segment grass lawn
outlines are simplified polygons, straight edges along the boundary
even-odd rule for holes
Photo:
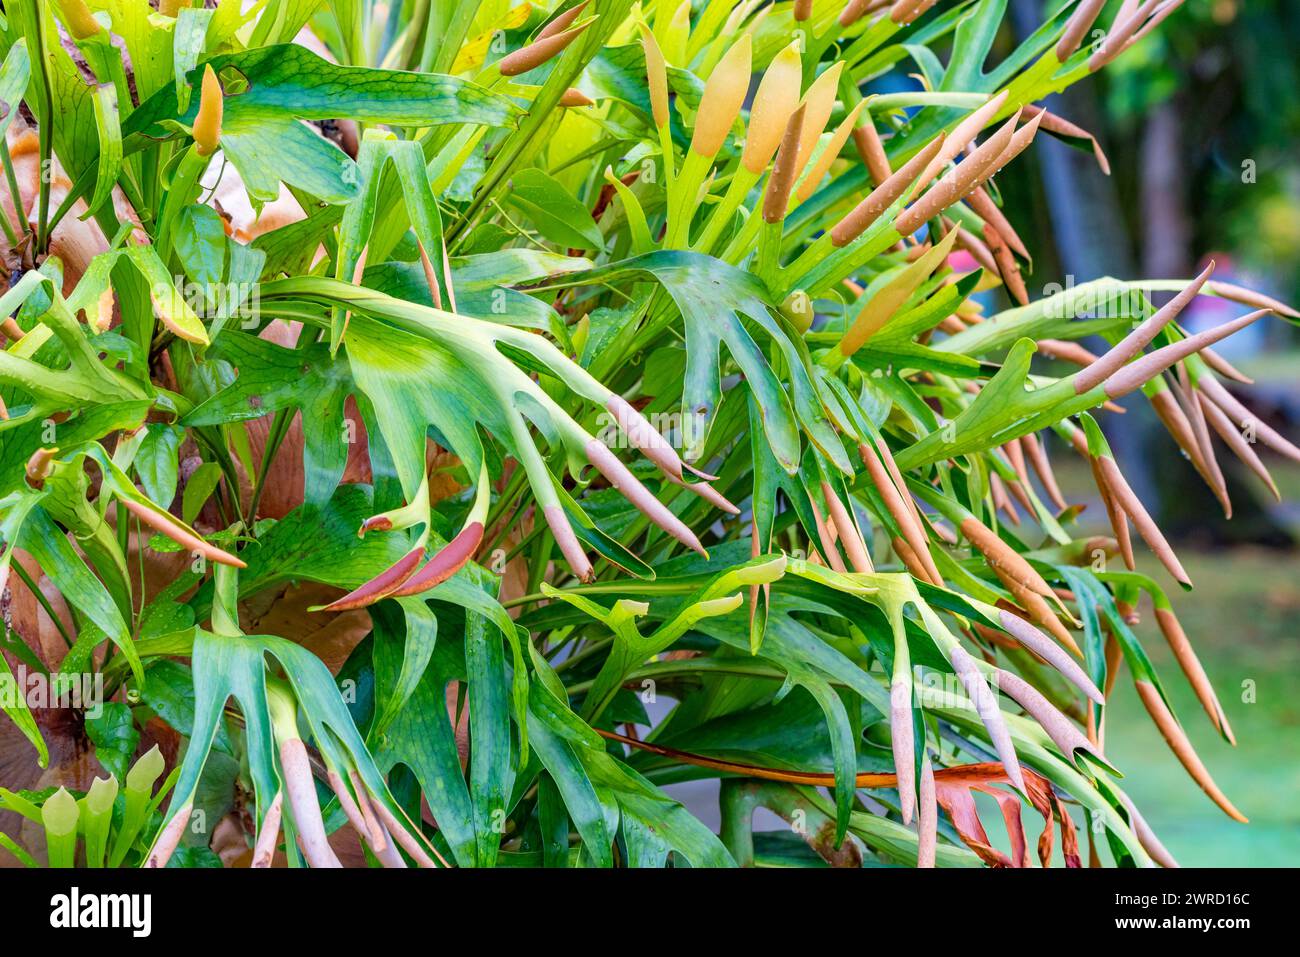
[[[1117,684],[1108,719],[1107,754],[1126,775],[1123,783],[1163,842],[1184,866],[1293,866],[1300,857],[1300,664],[1300,641],[1294,621],[1300,610],[1300,583],[1295,556],[1262,550],[1239,550],[1215,554],[1183,553],[1182,558],[1197,589],[1175,598],[1177,611],[1218,694],[1238,741],[1234,749],[1218,737],[1181,674],[1151,616],[1146,614],[1138,632],[1161,675],[1176,712],[1214,779],[1251,823],[1243,826],[1226,817],[1194,784],[1165,745],[1141,704],[1126,673]]]
[[[1178,552],[1196,588],[1182,593],[1134,534],[1139,569],[1163,583],[1221,701],[1238,742],[1234,749],[1218,736],[1181,673],[1145,602],[1137,633],[1156,666],[1178,717],[1213,778],[1251,823],[1243,826],[1224,815],[1186,774],[1143,709],[1127,670],[1118,679],[1107,716],[1106,754],[1126,776],[1122,783],[1169,850],[1185,866],[1293,866],[1300,857],[1300,628],[1300,555],[1251,547],[1205,553],[1178,546]],[[1053,459],[1068,500],[1090,502],[1080,524],[1099,533],[1110,534],[1088,471],[1076,457],[1062,452]],[[1280,486],[1300,486],[1300,469],[1266,455]]]

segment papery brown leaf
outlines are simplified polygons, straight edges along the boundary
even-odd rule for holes
[[[960,837],[985,862],[996,867],[1032,867],[1020,811],[1019,799],[1013,794],[994,786],[1008,782],[1001,764],[986,763],[943,769],[935,774],[936,800],[950,817]],[[1037,856],[1043,867],[1050,866],[1054,839],[1053,821],[1060,826],[1065,865],[1071,869],[1082,866],[1074,823],[1064,810],[1047,780],[1033,771],[1024,769],[1026,792],[1031,803],[1044,819],[1045,827],[1037,841]],[[998,801],[1017,858],[1011,859],[993,847],[979,819],[973,796],[975,792],[986,793]]]
[[[993,785],[1010,783],[1005,768],[999,763],[980,763],[940,769],[933,773],[937,802],[952,817],[961,838],[987,862],[995,866],[1018,866],[991,847],[975,812],[973,799],[969,801],[969,811],[961,804],[962,822],[958,822],[949,806],[957,807],[962,795],[978,790],[1000,799],[999,795],[1015,798],[1011,793],[997,790]],[[835,787],[835,775],[831,773],[792,771],[709,757],[632,738],[619,733],[597,728],[597,733],[608,740],[619,742],[635,749],[671,758],[686,764],[767,780],[822,787]],[[1060,824],[1062,845],[1067,867],[1080,867],[1076,832],[1072,821],[1061,806],[1049,782],[1036,772],[1022,767],[1026,795],[1047,824],[1037,846],[1039,859],[1045,866],[1050,862],[1053,843],[1053,820]],[[855,775],[858,788],[892,788],[898,785],[897,774],[885,772],[862,772]],[[1021,827],[1017,812],[1014,826]]]

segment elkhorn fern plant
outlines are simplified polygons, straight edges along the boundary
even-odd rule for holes
[[[999,201],[996,175],[1048,134],[1103,155],[1087,132],[1035,104],[1123,55],[1180,3],[1059,2],[1039,30],[985,70],[1006,0],[797,0],[793,4],[588,0],[547,10],[531,4],[265,5],[29,0],[4,7],[1,219],[12,282],[0,299],[0,574],[6,611],[5,675],[89,679],[93,702],[6,701],[5,848],[26,864],[298,866],[709,866],[796,863],[1016,866],[1081,863],[1076,827],[1085,822],[1094,859],[1129,866],[1172,863],[1104,754],[1108,694],[1125,668],[1177,760],[1227,815],[1242,818],[1194,751],[1131,624],[1143,593],[1212,724],[1231,743],[1233,732],[1165,591],[1189,576],[1124,476],[1097,420],[1140,391],[1228,509],[1213,436],[1272,485],[1259,451],[1300,459],[1300,449],[1255,419],[1223,383],[1242,378],[1212,346],[1260,317],[1300,318],[1290,307],[1212,277],[1131,283],[1102,278],[1032,301],[1029,253]],[[1081,536],[1047,459],[1050,432],[1091,468],[1115,538]],[[701,776],[721,779],[722,833],[712,832],[663,786]],[[1190,336],[1177,320],[1194,296],[1219,296],[1255,310]],[[795,842],[755,838],[750,818],[758,806],[806,823]],[[994,795],[1010,824],[1010,848],[996,848],[979,823],[975,793]],[[920,76],[917,90],[874,95],[871,84],[892,71]],[[1035,856],[1019,819],[1023,802],[1045,821]],[[987,316],[975,294],[1000,286],[1015,306]],[[92,745],[105,778],[63,759]],[[1148,548],[1167,575],[1135,570]],[[1100,336],[1111,345],[1097,356],[1075,340]]]

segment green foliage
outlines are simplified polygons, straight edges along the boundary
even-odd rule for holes
[[[647,866],[1030,863],[992,846],[972,809],[977,790],[1044,816],[1041,852],[1077,866],[1079,813],[1098,853],[1125,867],[1165,859],[1096,742],[1119,661],[1163,703],[1160,679],[1125,616],[1142,592],[1172,616],[1161,585],[1105,564],[1117,546],[1079,535],[1033,434],[1054,429],[1103,470],[1114,462],[1090,416],[1136,368],[1197,404],[1223,373],[1145,295],[1187,285],[1101,280],[977,320],[980,293],[1030,268],[989,180],[1041,131],[1023,107],[1090,74],[1098,52],[1061,45],[1078,7],[1068,4],[998,63],[988,63],[1006,0],[904,1],[864,16],[860,4],[688,5],[601,0],[551,10],[480,3],[396,5],[382,23],[366,4],[276,3],[159,13],[143,0],[89,0],[99,28],[73,42],[54,4],[5,20],[0,97],[27,102],[39,125],[38,158],[66,174],[68,191],[54,204],[42,179],[33,228],[5,223],[28,268],[0,300],[8,343],[0,355],[0,581],[34,593],[29,558],[71,609],[66,655],[16,627],[22,661],[58,672],[95,674],[111,697],[84,731],[109,779],[80,796],[1,794],[5,805],[46,828],[50,864],[212,866],[217,850],[200,821],[252,821],[222,858],[266,865]],[[1039,339],[1123,338],[1139,319],[1152,334],[1118,345],[1119,366],[1097,382],[1036,365]],[[760,85],[745,109],[739,102],[796,35],[803,109]],[[719,835],[664,788],[700,776],[723,780]],[[157,750],[131,765],[145,728],[161,725],[182,744],[163,788]],[[59,257],[84,199],[98,244],[83,262]],[[751,833],[758,805],[797,822],[798,843]],[[32,708],[20,700],[4,709],[46,762],[49,752]],[[873,81],[920,71],[925,89],[876,96]],[[771,147],[756,171],[744,148],[766,131]],[[215,198],[229,183],[261,224]],[[917,154],[950,136],[923,180]],[[289,42],[306,24],[329,55]],[[1171,742],[1181,731],[1166,702],[1157,720]],[[1250,293],[1206,285],[1200,291],[1260,303]],[[1127,498],[1141,536],[1166,557]],[[1206,677],[1179,655],[1200,696]],[[962,267],[954,240],[981,264]]]
[[[95,778],[85,794],[75,794],[62,786],[39,792],[14,792],[0,787],[0,810],[12,812],[42,828],[46,850],[46,866],[62,868],[137,865],[143,861],[151,835],[163,818],[158,808],[176,781],[175,771],[154,789],[165,765],[156,745],[129,767],[106,759],[102,749],[97,753],[102,763],[115,768],[109,778]],[[0,844],[27,867],[38,867],[42,864],[13,838],[0,832]]]

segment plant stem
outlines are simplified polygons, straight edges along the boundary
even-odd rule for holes
[[[38,137],[40,165],[38,169],[39,183],[38,220],[36,235],[36,253],[43,253],[47,250],[49,236],[47,227],[49,210],[52,153],[53,99],[44,52],[45,46],[42,4],[37,0],[28,0],[27,4],[33,39],[32,62],[41,64],[37,71],[37,93],[41,100],[41,113],[38,125]]]
[[[47,598],[19,561],[13,561],[11,565],[46,613],[53,623],[69,649],[73,646],[74,642],[60,617],[55,611]]]
[[[265,486],[266,479],[275,456],[289,429],[295,409],[290,407],[281,409],[277,413],[268,434],[254,488],[246,514],[255,523],[257,511]]]
[[[24,219],[24,211],[22,207],[21,192],[14,169],[12,159],[7,140],[0,138],[0,158],[3,162],[6,178],[19,231],[26,232],[26,225]]]

